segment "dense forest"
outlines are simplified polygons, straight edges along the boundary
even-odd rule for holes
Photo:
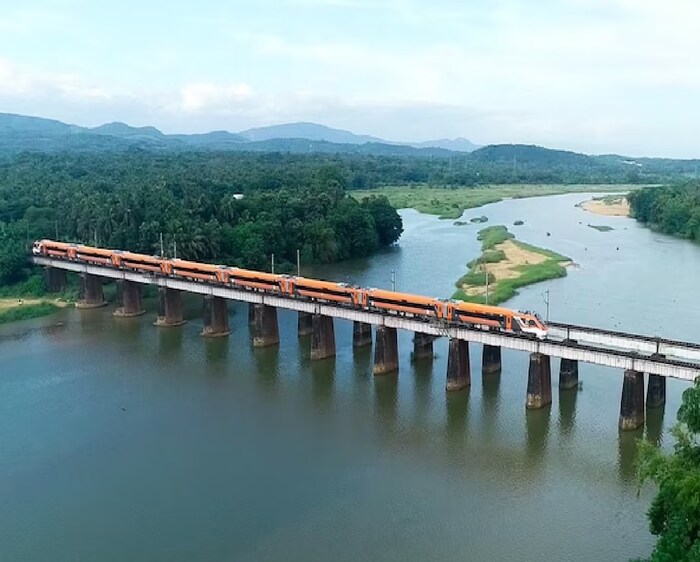
[[[672,186],[644,188],[631,193],[628,197],[633,215],[638,220],[662,232],[700,242],[700,182],[695,181]]]
[[[240,158],[227,154],[184,154],[164,156],[151,153],[127,154],[24,156],[0,167],[0,285],[21,281],[26,273],[27,247],[33,239],[50,237],[154,254],[160,252],[160,237],[162,233],[166,254],[180,257],[268,270],[273,252],[281,270],[292,268],[298,248],[304,263],[333,261],[367,255],[398,240],[403,228],[401,218],[384,197],[374,197],[360,203],[346,194],[347,178],[341,169],[322,159],[289,160],[273,155]]]

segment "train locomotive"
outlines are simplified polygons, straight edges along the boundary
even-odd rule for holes
[[[376,311],[430,321],[435,319],[448,325],[476,327],[482,329],[524,334],[543,339],[547,334],[547,327],[537,314],[530,312],[522,312],[502,307],[482,305],[462,301],[441,299],[388,290],[358,287],[353,285],[294,276],[269,273],[219,265],[208,264],[178,259],[173,259],[49,240],[40,240],[33,243],[33,254],[52,258],[129,270],[149,274],[178,277],[192,281],[223,285],[228,287],[261,292],[286,297],[340,305],[362,310]]]

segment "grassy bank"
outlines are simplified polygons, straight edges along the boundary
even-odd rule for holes
[[[499,304],[515,296],[518,288],[550,279],[563,277],[567,274],[565,266],[571,259],[556,253],[516,240],[504,225],[489,227],[480,231],[477,238],[482,242],[482,253],[480,257],[468,263],[469,271],[456,282],[457,289],[452,298],[483,304],[487,302],[486,291],[486,280],[488,276],[488,304]]]
[[[57,311],[60,307],[51,302],[40,302],[0,308],[0,324],[22,320],[26,320],[48,315]]]
[[[64,292],[47,294],[43,273],[35,272],[23,281],[15,284],[0,287],[0,324],[40,317],[52,314],[61,308],[72,306],[77,298],[78,289],[77,276],[69,274],[67,278],[68,283]]]
[[[639,188],[643,186],[618,184],[572,185],[556,184],[552,185],[532,184],[518,184],[516,185],[496,185],[471,188],[438,188],[425,185],[407,186],[393,186],[369,190],[364,190],[352,192],[353,197],[360,200],[371,195],[384,195],[395,208],[412,208],[423,213],[438,215],[445,219],[455,219],[460,217],[465,210],[511,198],[522,198],[580,192],[621,193]]]

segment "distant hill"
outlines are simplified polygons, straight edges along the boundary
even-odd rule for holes
[[[392,156],[446,156],[452,153],[448,150],[425,143],[424,147],[415,148],[408,145],[391,143],[369,136],[356,135],[350,132],[311,123],[298,123],[248,130],[241,134],[219,131],[201,134],[165,134],[153,126],[134,127],[119,121],[89,128],[66,124],[59,121],[4,113],[0,113],[0,150],[7,155],[18,152],[99,151],[140,149],[149,150],[232,150],[241,151],[307,153],[313,152],[330,153],[370,154]]]
[[[387,143],[384,140],[366,135],[358,135],[348,131],[308,122],[299,122],[249,129],[238,133],[243,137],[251,141],[262,141],[276,139],[305,139],[315,141],[322,141],[345,144],[363,144],[368,142]]]
[[[462,137],[460,137],[453,139],[439,139],[432,141],[427,141],[415,143],[409,145],[417,148],[430,147],[441,148],[458,152],[471,152],[480,148],[480,145],[475,144],[468,140]]]
[[[506,163],[548,165],[554,164],[577,165],[585,165],[596,162],[596,157],[569,151],[550,149],[538,146],[530,145],[503,144],[501,145],[491,145],[480,148],[472,152],[471,157],[479,161],[484,161]]]
[[[151,126],[141,127],[133,127],[121,122],[113,122],[89,129],[93,133],[123,137],[152,137],[161,138],[165,136],[161,131],[156,128]]]
[[[250,129],[241,132],[240,135],[251,141],[260,141],[276,139],[304,139],[344,144],[359,144],[372,143],[385,145],[406,146],[417,148],[439,148],[459,152],[470,152],[480,147],[465,138],[443,139],[413,143],[391,141],[367,135],[358,135],[347,130],[332,128],[327,126],[309,122],[297,122]]]

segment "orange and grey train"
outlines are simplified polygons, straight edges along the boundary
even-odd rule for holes
[[[462,325],[484,329],[526,334],[541,338],[547,335],[547,327],[535,313],[517,311],[501,307],[481,305],[462,301],[440,299],[399,292],[364,288],[342,283],[249,270],[240,268],[208,264],[178,259],[170,259],[123,251],[98,248],[77,244],[42,240],[34,242],[33,253],[53,258],[99,265],[145,273],[183,278],[191,281],[211,283],[286,297],[341,305],[361,310],[370,310],[427,320],[435,319],[453,325]]]

